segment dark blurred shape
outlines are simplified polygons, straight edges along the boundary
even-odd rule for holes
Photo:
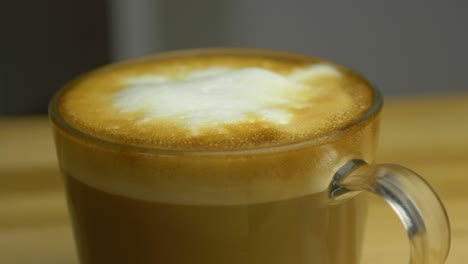
[[[46,113],[48,101],[54,92],[75,76],[103,64],[109,62],[107,5],[107,1],[77,0],[66,1],[54,0],[45,1],[8,1],[2,2],[0,14],[3,29],[0,44],[1,57],[0,72],[0,115],[10,115]]]
[[[215,47],[237,45],[235,39],[232,39],[233,34],[232,30],[235,23],[239,23],[243,16],[234,17],[233,12],[236,8],[236,1],[229,0],[229,1],[208,0],[200,1],[179,1],[163,0],[159,2],[160,20],[163,27],[160,31],[161,36],[160,39],[162,50]]]
[[[170,50],[196,48],[235,46],[239,43],[233,31],[235,24],[240,24],[239,20],[243,19],[242,15],[234,16],[239,4],[234,0],[225,0],[221,1],[215,0],[190,1],[172,0],[140,0],[136,1],[118,0],[111,0],[109,4],[110,32],[111,38],[110,47],[112,60],[117,61],[145,55],[146,54]]]

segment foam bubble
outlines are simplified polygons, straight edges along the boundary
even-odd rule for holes
[[[340,72],[331,66],[318,64],[305,68],[299,68],[286,75],[282,75],[269,70],[255,67],[238,69],[215,67],[194,71],[182,77],[170,79],[164,76],[152,75],[133,76],[125,81],[125,87],[115,95],[115,105],[123,112],[144,111],[144,116],[138,121],[145,122],[157,119],[170,119],[189,129],[195,134],[202,127],[211,127],[221,124],[230,124],[240,122],[266,121],[281,125],[288,124],[292,116],[292,110],[301,109],[309,105],[301,93],[308,91],[308,99],[315,91],[305,83],[325,75],[339,76]]]

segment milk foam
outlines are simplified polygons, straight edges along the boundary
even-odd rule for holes
[[[241,122],[248,122],[265,121],[280,125],[285,125],[289,123],[293,115],[292,111],[310,107],[310,99],[317,91],[307,83],[323,76],[341,76],[340,72],[330,65],[318,64],[303,68],[299,68],[292,71],[286,76],[266,69],[255,67],[236,69],[232,69],[220,67],[211,67],[199,70],[193,71],[188,74],[174,78],[158,75],[149,75],[133,76],[124,80],[124,88],[115,95],[115,105],[123,112],[143,111],[144,115],[137,122],[146,122],[159,119],[169,119],[188,129],[194,134],[202,127],[215,127],[220,125]],[[304,98],[301,94],[307,91],[308,96]]]
[[[347,126],[357,119],[366,111],[372,98],[369,88],[365,82],[345,69],[328,62],[285,55],[240,53],[232,55],[221,54],[184,54],[179,57],[158,57],[133,61],[102,68],[83,77],[72,83],[61,96],[59,108],[67,122],[85,132],[117,143],[174,150],[236,150],[275,146],[310,140],[321,137]]]

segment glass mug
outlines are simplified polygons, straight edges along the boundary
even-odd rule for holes
[[[80,130],[65,120],[58,107],[63,89],[50,103],[49,114],[52,121],[59,163],[64,177],[67,196],[80,262],[84,264],[95,263],[204,263],[244,264],[253,263],[284,264],[341,264],[359,263],[366,213],[366,200],[360,193],[367,191],[382,197],[394,210],[404,225],[410,241],[410,264],[443,264],[449,252],[450,234],[448,218],[441,202],[427,182],[410,170],[397,165],[372,163],[377,142],[379,117],[383,101],[378,90],[372,88],[373,102],[369,110],[350,126],[311,140],[284,145],[232,151],[190,151],[166,150],[112,142]],[[215,52],[228,54],[248,52],[241,50],[195,50],[196,53]],[[248,51],[264,55],[289,56],[281,53],[261,51]],[[171,55],[182,57],[192,51],[176,52]],[[217,175],[223,175],[222,180],[216,181]],[[278,175],[273,180],[268,175]]]

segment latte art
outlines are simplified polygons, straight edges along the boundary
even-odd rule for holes
[[[149,122],[161,119],[171,119],[180,126],[187,127],[195,134],[202,127],[219,127],[224,124],[231,124],[239,122],[250,122],[263,121],[282,125],[289,124],[294,114],[293,111],[315,106],[309,100],[319,95],[318,87],[306,83],[324,76],[332,76],[338,78],[342,75],[335,69],[327,65],[314,65],[303,69],[298,69],[285,76],[260,68],[231,69],[223,68],[208,68],[192,72],[186,76],[174,79],[156,75],[145,75],[137,77],[132,77],[127,80],[124,88],[116,94],[115,105],[123,112],[141,111],[145,113],[139,122]]]
[[[111,141],[160,149],[205,150],[231,150],[275,146],[310,140],[347,126],[360,117],[367,109],[372,99],[367,84],[360,78],[334,64],[309,58],[274,57],[245,54],[228,55],[219,53],[196,56],[156,58],[142,61],[137,60],[102,68],[74,82],[62,95],[60,109],[66,120],[85,132]]]

